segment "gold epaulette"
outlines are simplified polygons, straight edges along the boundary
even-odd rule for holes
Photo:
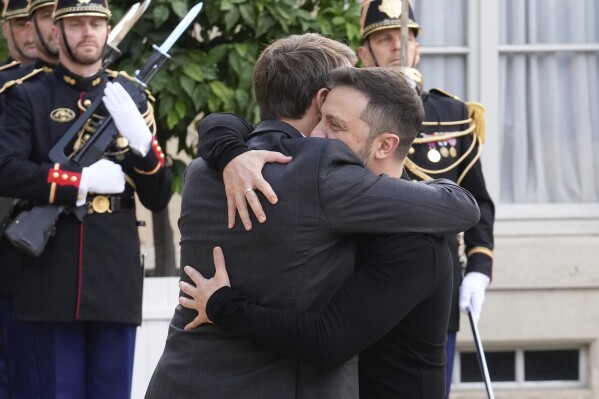
[[[21,84],[27,80],[41,73],[42,72],[52,72],[52,68],[45,66],[44,67],[33,70],[32,72],[18,79],[7,81],[1,89],[0,87],[0,94],[4,93],[7,89],[15,85],[17,85]]]
[[[471,102],[465,101],[458,97],[438,88],[433,88],[429,92],[437,93],[456,100],[465,103],[468,109],[468,119],[461,121],[439,122],[423,122],[423,126],[446,126],[457,125],[466,123],[470,124],[474,135],[479,138],[482,145],[485,141],[485,128],[484,105],[478,102]]]
[[[0,66],[0,71],[4,71],[9,69],[20,65],[20,62],[18,61],[13,61],[4,65]]]
[[[107,69],[105,69],[105,71],[110,77],[114,78],[120,75],[135,83],[137,83],[137,82],[136,78],[128,74],[127,72],[123,71],[115,71]],[[151,93],[148,89],[143,89],[143,90],[147,97],[149,101],[154,102],[156,101],[152,94]]]
[[[481,144],[484,144],[485,140],[485,124],[484,105],[480,103],[476,102],[466,102],[468,109],[469,116],[472,121],[471,125],[475,126],[474,131],[474,135],[480,139]]]

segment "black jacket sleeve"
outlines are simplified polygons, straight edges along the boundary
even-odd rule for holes
[[[366,250],[361,246],[364,261],[353,276],[349,278],[324,310],[302,313],[298,311],[269,308],[258,304],[233,288],[223,287],[213,294],[207,304],[207,316],[215,323],[236,334],[240,334],[265,349],[329,367],[340,365],[371,345],[392,329],[403,317],[432,292],[442,279],[447,279],[450,271],[449,256],[444,241],[442,246],[433,243],[434,238],[420,234],[381,235],[370,242]],[[443,318],[430,315],[429,320],[442,322]],[[440,264],[445,265],[444,271],[438,270]]]
[[[198,128],[199,140],[199,154],[208,164],[212,169],[222,171],[227,164],[235,157],[245,152],[250,151],[246,143],[250,133],[255,129],[252,125],[237,115],[224,113],[215,113],[208,116],[201,121]]]

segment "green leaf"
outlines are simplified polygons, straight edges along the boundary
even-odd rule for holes
[[[170,130],[174,128],[177,124],[178,123],[180,118],[176,112],[169,112],[167,115],[166,121],[168,129]]]
[[[228,51],[229,45],[225,44],[223,44],[214,47],[210,49],[204,62],[207,65],[212,65],[217,63],[221,61],[224,57]]]
[[[230,66],[234,71],[237,75],[243,74],[242,73],[243,69],[242,60],[238,53],[234,52],[230,52],[232,53],[229,53],[228,61]]]
[[[225,103],[231,100],[232,96],[232,90],[223,83],[224,82],[218,81],[214,81],[209,84],[212,93],[214,93],[221,101]]]
[[[233,45],[236,51],[239,56],[244,57],[248,55],[248,45],[245,43],[237,43]]]
[[[183,18],[187,13],[188,12],[187,1],[183,0],[172,0],[171,5],[172,8],[174,12],[179,18]]]
[[[205,80],[204,74],[201,67],[198,64],[194,63],[189,63],[185,65],[184,64],[183,69],[184,73],[196,81],[201,82]]]
[[[174,104],[174,100],[172,96],[162,96],[160,97],[159,108],[159,118],[163,118],[169,113],[172,108]]]
[[[221,111],[221,106],[222,102],[216,97],[212,96],[208,96],[208,107],[209,113],[211,113]]]
[[[273,19],[265,18],[259,18],[258,21],[255,32],[256,37],[259,37],[265,34],[269,29],[275,25],[275,21]]]
[[[180,85],[183,90],[190,98],[192,97],[195,86],[194,80],[189,77],[185,75],[182,75],[179,79],[179,81]]]
[[[239,6],[239,10],[244,22],[250,26],[252,28],[256,27],[255,26],[255,20],[256,18],[255,9],[252,5],[248,4],[241,4],[243,5]]]
[[[347,23],[345,24],[346,34],[347,38],[351,40],[354,39],[359,39],[360,35],[358,26],[354,24]]]
[[[225,14],[225,30],[227,31],[231,31],[234,26],[236,26],[237,23],[239,19],[239,12],[235,7]]]
[[[198,85],[198,86],[195,87],[191,96],[195,109],[197,110],[201,109],[205,102],[206,95],[206,91],[204,87]]]
[[[222,0],[220,3],[220,10],[222,11],[226,11],[230,10],[234,7],[233,3],[229,0]]]
[[[250,101],[250,96],[246,90],[235,90],[235,100],[238,105],[242,108],[247,106]]]
[[[179,119],[183,119],[184,118],[186,114],[187,108],[184,102],[182,101],[177,101],[174,108],[175,112],[177,112]]]
[[[344,23],[346,19],[340,16],[337,16],[332,19],[333,26],[334,25],[340,25]]]
[[[170,11],[168,7],[164,5],[157,5],[153,10],[153,15],[154,25],[155,27],[159,27],[168,19],[170,15]]]

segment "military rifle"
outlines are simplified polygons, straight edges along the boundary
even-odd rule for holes
[[[102,67],[105,69],[112,65],[117,58],[121,55],[121,51],[119,50],[118,46],[124,38],[140,18],[150,5],[151,0],[146,0],[141,3],[136,3],[132,6],[129,9],[121,19],[117,25],[112,29],[103,52],[102,58],[103,60]]]
[[[103,119],[93,123],[95,132],[75,154],[70,154],[73,143],[77,140],[78,134],[92,116],[102,104],[102,96],[98,96],[75,122],[50,151],[49,156],[52,161],[57,163],[81,167],[87,167],[101,159],[118,134],[114,121],[110,115]],[[11,243],[31,255],[38,256],[42,253],[49,239],[55,232],[55,224],[60,214],[67,210],[71,210],[81,218],[86,214],[87,208],[83,207],[70,207],[59,205],[46,205],[44,206],[35,206],[31,210],[20,212],[12,223],[7,228],[5,234]],[[154,52],[134,77],[135,82],[141,87],[146,88],[148,84],[170,58],[168,52],[175,42],[186,30],[201,10],[203,3],[197,3],[186,15],[160,47],[154,45]],[[112,81],[121,83],[138,105],[146,98],[130,79],[123,76],[118,76]]]

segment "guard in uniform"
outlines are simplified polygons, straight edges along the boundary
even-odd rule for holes
[[[36,57],[36,49],[34,43],[32,34],[26,26],[29,18],[28,13],[28,0],[4,0],[3,4],[2,19],[2,33],[7,42],[7,46],[9,51],[9,59],[4,62],[0,67],[0,72],[16,69],[23,65],[27,65],[33,63]],[[2,80],[2,73],[0,73],[0,87],[7,80]]]
[[[6,360],[6,377],[1,379],[0,398],[40,398],[41,392],[37,375],[31,371],[37,369],[33,349],[33,341],[30,323],[14,319],[14,295],[16,275],[21,253],[6,240],[2,239],[0,233],[0,319],[0,358]],[[4,85],[0,90],[0,116],[4,108],[5,91],[16,84],[35,79],[45,72],[51,72],[58,61],[58,43],[48,39],[53,25],[51,16],[54,4],[54,0],[13,1],[5,1],[5,15],[27,19],[33,26],[33,41],[36,47],[37,58],[34,63],[16,66],[0,73],[0,80]],[[23,209],[19,204],[13,208],[16,200],[8,198],[0,198],[1,203],[6,207],[0,217],[6,225],[14,215]]]
[[[402,0],[364,0],[361,18],[361,43],[358,53],[363,64],[368,67],[401,67],[415,89],[421,94],[425,110],[425,118],[420,135],[414,142],[404,166],[412,180],[426,180],[440,178],[450,179],[471,192],[477,201],[481,212],[481,217],[478,224],[462,234],[464,246],[460,246],[459,237],[447,237],[454,263],[452,308],[448,330],[447,355],[447,373],[446,390],[449,395],[455,348],[455,339],[459,326],[459,311],[471,311],[476,321],[480,317],[485,291],[492,278],[494,205],[487,191],[480,161],[481,152],[484,141],[484,111],[482,105],[477,103],[467,103],[454,96],[439,89],[433,89],[428,92],[423,91],[423,77],[415,68],[419,61],[419,45],[416,39],[421,26],[416,22],[410,6],[409,10],[408,65],[400,65],[400,37]],[[460,257],[461,247],[466,252]]]
[[[30,206],[51,204],[64,205],[69,210],[86,208],[85,218],[78,212],[64,212],[56,222],[56,231],[39,258],[23,254],[16,285],[15,304],[17,319],[31,323],[42,391],[47,398],[130,398],[136,327],[141,323],[143,271],[141,265],[134,196],[135,192],[143,205],[154,212],[165,208],[172,194],[170,173],[165,164],[164,155],[152,133],[155,126],[152,106],[140,88],[128,84],[129,95],[121,85],[109,83],[118,73],[101,71],[101,56],[108,34],[108,23],[111,13],[105,0],[56,0],[53,16],[55,24],[54,35],[59,43],[59,63],[53,72],[44,74],[23,84],[16,84],[6,91],[6,108],[0,124],[0,195],[27,200]],[[91,119],[98,122],[110,113],[120,134],[102,159],[85,168],[51,162],[47,153],[97,97],[103,97],[104,104]],[[95,132],[93,124],[86,124],[70,151],[76,152]]]

